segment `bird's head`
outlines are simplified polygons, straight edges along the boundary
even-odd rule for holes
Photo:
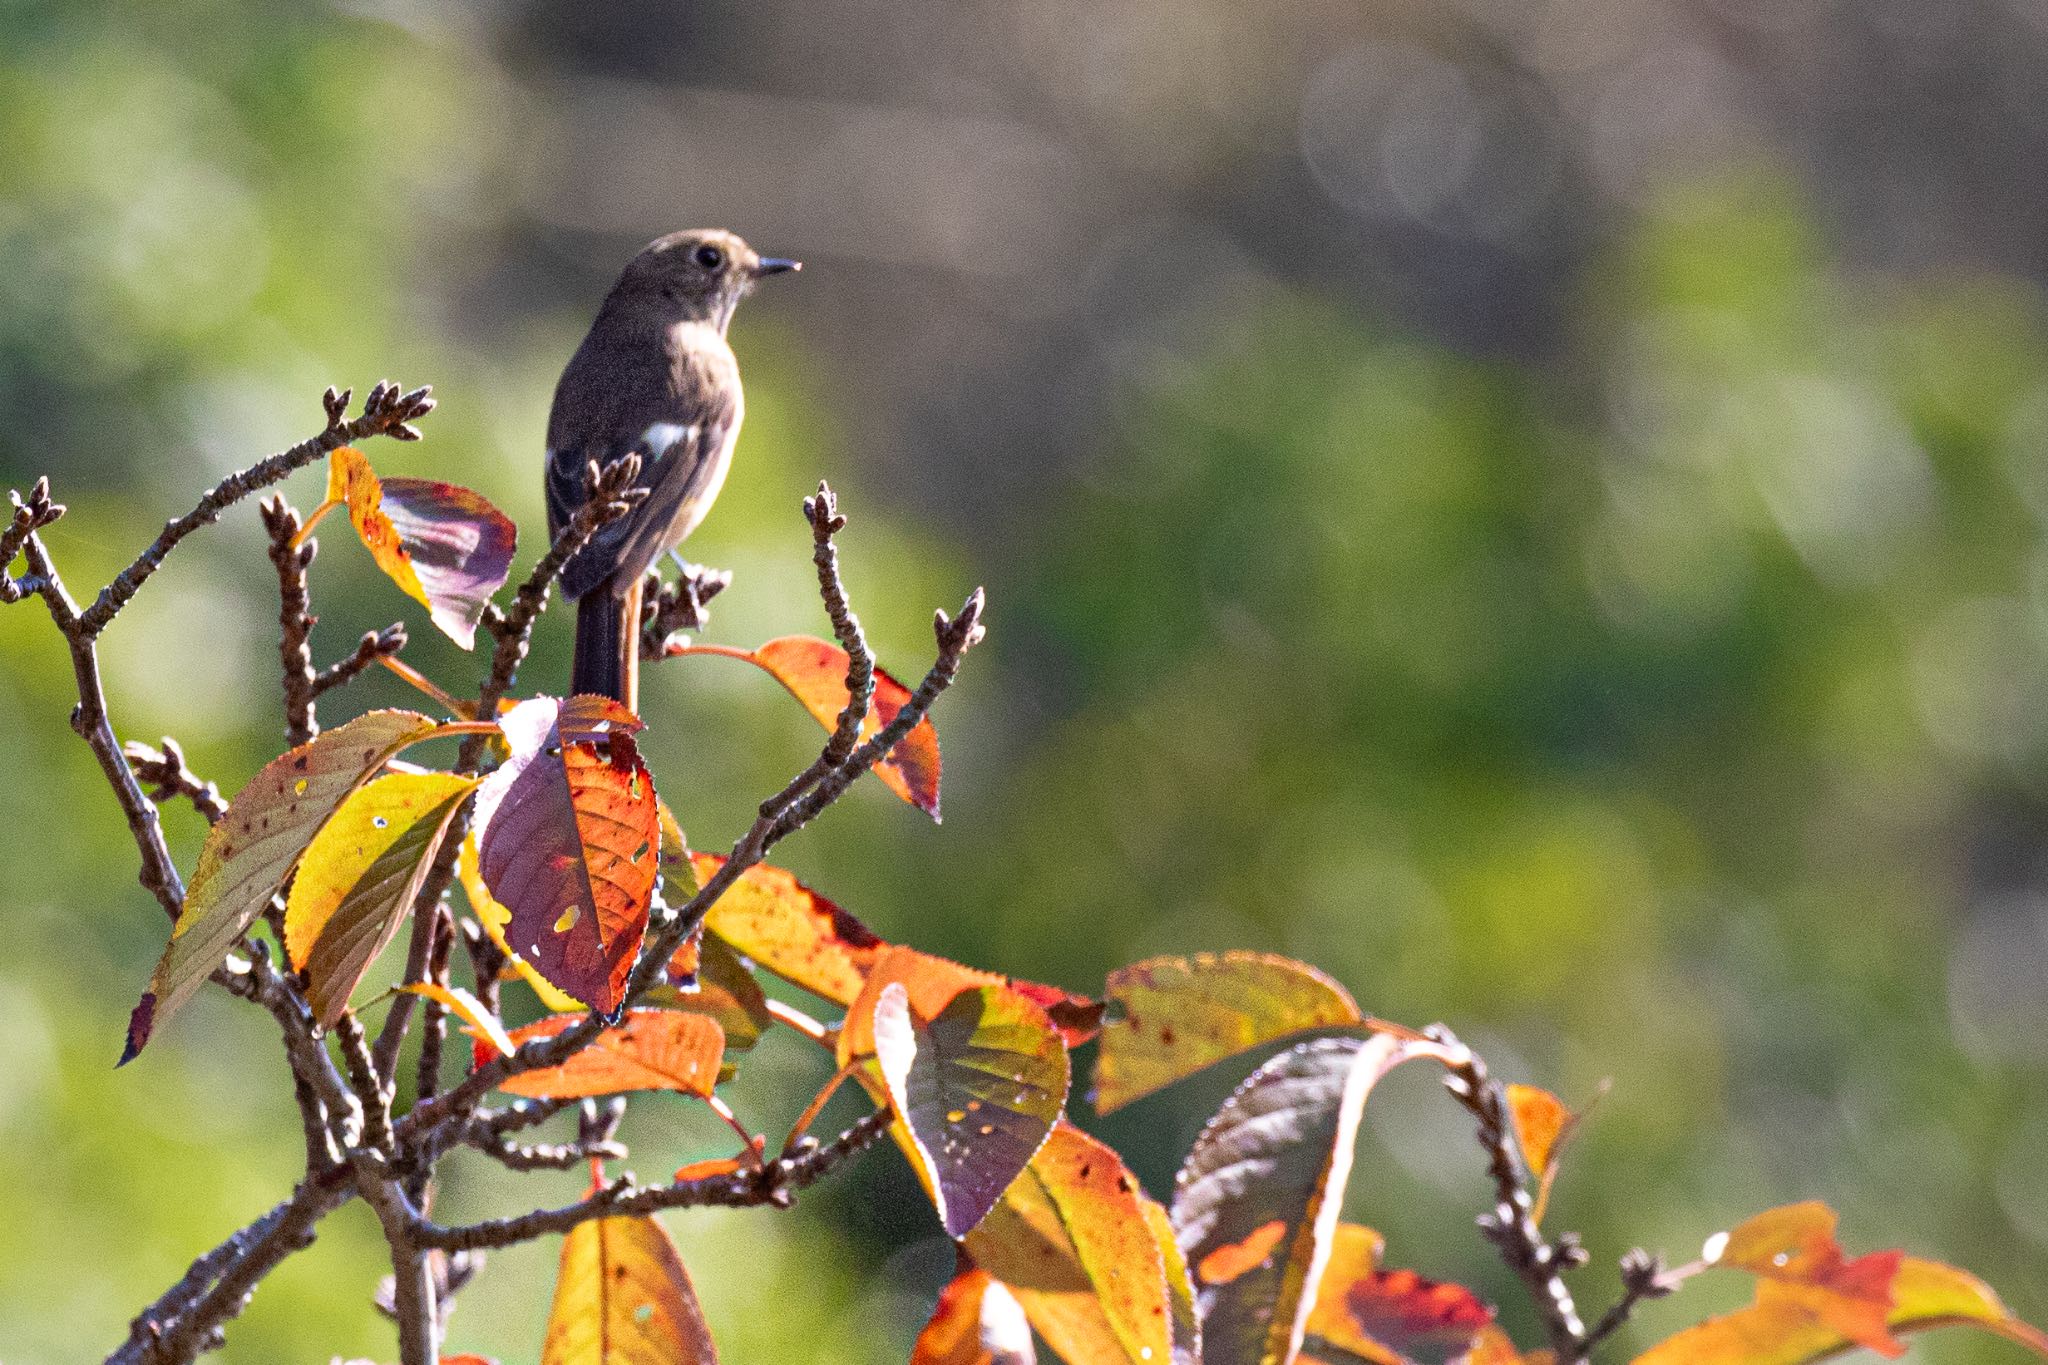
[[[723,330],[739,300],[763,277],[802,269],[798,261],[761,255],[734,233],[720,229],[691,229],[668,234],[650,243],[626,267],[612,293],[613,301],[651,308],[671,322],[709,322]]]

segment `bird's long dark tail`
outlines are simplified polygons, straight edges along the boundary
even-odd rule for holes
[[[609,581],[588,592],[579,600],[570,690],[576,694],[597,694],[611,697],[637,713],[638,641],[643,589],[638,582],[623,597],[615,596]]]

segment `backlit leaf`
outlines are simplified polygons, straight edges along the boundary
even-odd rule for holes
[[[878,996],[873,1027],[877,1057],[900,1124],[905,1126],[923,1178],[949,1236],[962,1237],[979,1222],[1034,1155],[1062,1114],[1068,1083],[1067,1051],[1042,1009],[1003,985],[987,985],[960,990],[929,1022],[914,1015],[904,985],[891,982]]]
[[[961,1267],[942,1292],[933,1315],[918,1336],[909,1365],[1035,1365],[1036,1356],[1027,1319],[1011,1292],[986,1272],[975,1268],[963,1255]]]
[[[861,993],[849,1007],[839,1034],[838,1053],[841,1065],[874,1052],[873,1011],[881,989],[894,982],[904,985],[912,1011],[920,1018],[935,1018],[960,991],[981,986],[1005,986],[1042,1009],[1070,1048],[1090,1038],[1101,1017],[1100,1004],[1045,985],[1008,978],[902,946],[887,946],[871,964]]]
[[[1761,1278],[1760,1297],[1800,1306],[1855,1343],[1892,1357],[1903,1353],[1905,1347],[1890,1334],[1886,1324],[1893,1302],[1892,1283],[1904,1254],[1898,1251],[1881,1251],[1848,1260],[1834,1235],[1837,1215],[1823,1203],[1809,1201],[1763,1211],[1730,1231],[1717,1259],[1718,1264],[1750,1271]]]
[[[1323,1346],[1334,1347],[1353,1356],[1390,1365],[1406,1360],[1423,1365],[1441,1365],[1466,1355],[1493,1318],[1493,1312],[1462,1286],[1428,1280],[1408,1270],[1383,1270],[1380,1265],[1382,1242],[1376,1231],[1341,1223],[1332,1237],[1330,1255],[1307,1326],[1311,1354]]]
[[[1172,1365],[1200,1365],[1201,1355],[1199,1312],[1188,1266],[1174,1234],[1169,1213],[1164,1206],[1147,1197],[1141,1199],[1142,1208],[1153,1237],[1161,1252],[1170,1307],[1173,1344]]]
[[[389,942],[413,904],[450,822],[478,779],[442,772],[398,772],[375,778],[349,795],[309,844],[291,884],[285,922],[286,949],[293,968],[305,974],[307,1000],[321,1026],[330,1026],[339,1018],[362,975]]]
[[[512,754],[477,790],[475,818],[478,834],[478,870],[490,893],[509,913],[504,936],[515,951],[561,992],[603,1013],[617,1009],[645,930],[658,871],[659,813],[652,778],[629,735],[619,731],[602,740],[575,740],[564,735],[559,721],[575,707],[544,697],[523,703],[501,720]]]
[[[437,1002],[454,1014],[475,1034],[490,1046],[493,1055],[509,1054],[516,1048],[500,1019],[483,1005],[471,992],[457,986],[444,986],[434,982],[416,982],[400,987],[406,991]]]
[[[1540,1349],[1525,1354],[1521,1352],[1503,1330],[1496,1325],[1491,1325],[1479,1331],[1465,1365],[1553,1365],[1555,1353],[1547,1349]]]
[[[701,1014],[667,1009],[637,1008],[627,1012],[618,1025],[606,1027],[595,1040],[560,1065],[520,1073],[505,1080],[499,1088],[511,1093],[534,1098],[569,1099],[638,1091],[671,1091],[705,1097],[711,1094],[719,1078],[724,1042],[723,1034],[715,1020]],[[512,1031],[509,1036],[515,1047],[537,1038],[555,1036],[578,1022],[581,1016],[556,1015]]]
[[[837,1004],[850,1006],[861,992],[868,970],[888,945],[852,915],[798,881],[792,872],[760,863],[744,872],[712,905],[705,921],[709,931],[773,974]],[[694,852],[689,855],[700,884],[714,876],[725,861],[722,855]]]
[[[1141,1188],[1114,1151],[1063,1120],[992,1211],[964,1241],[970,1257],[1009,1288],[1038,1332],[1066,1362],[1155,1364],[1186,1359],[1175,1354],[1174,1313],[1167,1287],[1164,1255]]]
[[[1559,1167],[1559,1158],[1576,1134],[1584,1114],[1571,1111],[1558,1097],[1538,1087],[1511,1083],[1505,1087],[1511,1124],[1519,1149],[1531,1175],[1539,1182],[1531,1217],[1539,1223],[1544,1216]]]
[[[1367,1095],[1380,1076],[1405,1061],[1425,1056],[1451,1063],[1454,1056],[1436,1043],[1376,1033],[1368,1038],[1323,1038],[1299,1043],[1257,1069],[1209,1120],[1180,1169],[1171,1214],[1182,1252],[1199,1269],[1212,1254],[1271,1237],[1269,1225],[1277,1220],[1286,1228],[1265,1259],[1219,1283],[1197,1283],[1206,1365],[1288,1365],[1300,1349],[1323,1263],[1331,1244]]]
[[[845,682],[849,658],[836,644],[804,635],[775,639],[750,652],[722,646],[700,644],[670,647],[669,654],[714,654],[741,659],[759,666],[783,684],[827,731],[835,728],[851,697]],[[941,756],[934,726],[927,715],[875,767],[873,772],[901,798],[939,820]],[[886,727],[910,699],[910,691],[877,667],[873,699],[861,730],[863,739]]]
[[[1771,1282],[1762,1281],[1756,1304],[1680,1332],[1639,1357],[1636,1365],[1803,1365],[1854,1350],[1856,1343],[1800,1303],[1765,1291]],[[1901,1335],[1940,1326],[1971,1325],[1996,1333],[2048,1360],[2048,1334],[2012,1316],[1993,1290],[1971,1275],[1941,1263],[1906,1256],[1900,1262],[1891,1286],[1895,1301],[1885,1320],[1890,1333]]]
[[[653,1004],[707,1015],[719,1022],[724,1034],[727,1053],[751,1049],[772,1021],[764,991],[732,948],[716,938],[706,938],[701,944],[694,986],[686,989],[672,984],[657,986],[647,997]]]
[[[432,718],[412,712],[391,710],[370,712],[293,749],[266,765],[234,798],[226,815],[209,829],[181,913],[147,990],[131,1015],[122,1064],[139,1054],[160,1021],[170,1016],[206,980],[292,872],[309,842],[343,800],[400,749],[434,734],[439,727]]]
[[[1358,1024],[1363,1016],[1342,986],[1310,966],[1282,957],[1248,951],[1155,958],[1112,972],[1104,994],[1121,1009],[1121,1019],[1105,1027],[1094,1077],[1093,1103],[1098,1113],[1107,1113],[1215,1063],[1255,1047],[1305,1030]]]
[[[379,479],[360,452],[344,445],[330,456],[328,500],[346,505],[351,524],[379,567],[405,592],[428,607],[434,624],[464,649],[473,647],[475,630],[489,600],[505,583],[516,548],[516,529],[511,520],[477,492],[452,484],[412,478]]]
[[[464,840],[457,864],[457,878],[477,919],[498,949],[507,956],[514,974],[532,988],[545,1008],[552,1012],[575,1012],[584,1009],[583,1004],[552,985],[520,955],[512,949],[504,933],[511,914],[491,894],[478,868],[476,835],[473,828]]]
[[[566,1235],[542,1355],[542,1365],[715,1365],[717,1358],[710,1333],[678,1251],[663,1226],[653,1217],[617,1216],[580,1223]]]

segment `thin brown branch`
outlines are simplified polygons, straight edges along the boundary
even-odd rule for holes
[[[681,563],[677,579],[671,583],[662,581],[657,573],[650,573],[647,588],[643,595],[643,609],[639,644],[642,658],[651,661],[663,658],[670,638],[678,632],[702,630],[709,620],[708,603],[731,584],[731,572]]]
[[[380,631],[365,633],[351,654],[319,671],[313,678],[312,694],[316,698],[335,688],[345,685],[366,670],[385,659],[397,656],[408,643],[408,633],[403,623],[394,623]]]
[[[371,1058],[368,1042],[360,1023],[351,1012],[344,1011],[333,1030],[341,1045],[343,1058],[350,1086],[364,1116],[361,1144],[375,1154],[390,1154],[394,1149],[390,1112],[391,1094]]]
[[[1645,1301],[1666,1296],[1676,1291],[1688,1275],[1688,1269],[1667,1270],[1660,1258],[1638,1247],[1623,1255],[1620,1264],[1620,1275],[1623,1288],[1621,1296],[1585,1335],[1580,1350],[1580,1360],[1588,1357],[1593,1349],[1625,1325],[1639,1305]]]
[[[138,741],[130,741],[121,749],[139,781],[151,786],[150,798],[159,805],[174,796],[187,800],[209,825],[216,823],[226,814],[228,803],[214,783],[202,779],[191,769],[181,748],[170,736],[164,736],[159,750]]]
[[[328,423],[320,434],[225,478],[199,500],[193,510],[167,524],[156,540],[109,584],[77,622],[87,638],[97,636],[135,595],[183,539],[199,528],[213,523],[229,507],[352,441],[380,435],[415,441],[420,434],[412,424],[434,408],[430,387],[401,392],[397,384],[385,380],[374,387],[366,399],[362,415],[350,421],[343,418],[351,393],[329,388],[323,398]]]
[[[1546,1238],[1533,1217],[1534,1201],[1525,1184],[1504,1087],[1490,1077],[1484,1059],[1465,1048],[1467,1061],[1447,1073],[1445,1087],[1476,1119],[1478,1140],[1486,1153],[1496,1201],[1494,1209],[1477,1220],[1481,1232],[1525,1286],[1559,1365],[1568,1365],[1584,1359],[1589,1337],[1562,1273],[1585,1264],[1588,1256],[1575,1235],[1563,1234],[1554,1242]],[[1458,1046],[1449,1030],[1437,1025],[1425,1032],[1437,1041]]]
[[[259,512],[270,542],[268,552],[279,582],[279,646],[287,743],[291,748],[309,742],[319,731],[315,710],[316,680],[310,645],[312,624],[308,571],[318,551],[318,540],[298,540],[303,523],[297,511],[279,494],[259,503]]]
[[[885,1108],[865,1116],[833,1140],[759,1166],[696,1180],[685,1180],[654,1187],[640,1187],[628,1179],[617,1179],[578,1203],[509,1218],[452,1227],[422,1221],[413,1233],[421,1244],[451,1250],[500,1247],[567,1230],[583,1222],[608,1216],[650,1214],[664,1209],[713,1206],[744,1207],[787,1204],[794,1192],[810,1185],[860,1152],[887,1130],[892,1115]]]

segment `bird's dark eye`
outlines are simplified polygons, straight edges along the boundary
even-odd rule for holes
[[[724,262],[724,254],[718,247],[711,245],[703,245],[696,249],[693,255],[694,262],[706,270],[717,270]]]

